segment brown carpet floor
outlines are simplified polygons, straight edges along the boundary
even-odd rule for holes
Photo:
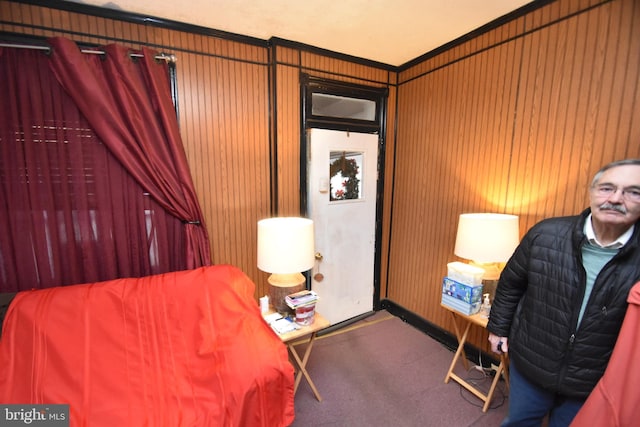
[[[295,396],[296,416],[292,427],[327,426],[343,427],[380,426],[424,427],[429,426],[467,427],[499,426],[507,411],[507,404],[504,381],[500,381],[488,413],[482,413],[482,401],[453,381],[445,384],[444,379],[454,354],[429,336],[385,311],[380,311],[372,316],[330,334],[318,337],[315,342],[307,366],[308,371],[323,399],[318,402],[304,377]],[[479,389],[488,390],[492,378],[473,368],[472,361],[467,372],[460,362],[454,371],[469,381],[477,382]],[[305,344],[299,344],[296,349],[301,356],[304,352]]]

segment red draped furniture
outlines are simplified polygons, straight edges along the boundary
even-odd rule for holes
[[[149,426],[186,427],[257,426],[274,427],[291,425],[294,417],[293,391],[294,373],[285,345],[262,319],[254,295],[255,284],[242,272],[233,266],[210,266],[197,269],[151,276],[19,292],[11,302],[3,322],[0,343],[0,401],[4,404],[70,404],[70,426]]]

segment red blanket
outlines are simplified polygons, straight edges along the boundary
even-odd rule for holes
[[[169,427],[188,426],[287,426],[293,421],[293,366],[289,363],[286,347],[262,319],[253,296],[255,286],[245,274],[232,266],[212,266],[189,271],[32,291],[20,292],[11,304],[4,322],[0,345],[0,403],[70,404],[71,426],[165,426]]]

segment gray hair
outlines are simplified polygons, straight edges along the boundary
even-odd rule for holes
[[[640,166],[640,159],[624,159],[609,163],[604,166],[595,174],[590,187],[594,187],[604,172],[615,167],[621,166],[630,165]]]

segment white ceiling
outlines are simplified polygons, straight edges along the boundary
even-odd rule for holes
[[[399,66],[474,30],[532,1],[530,0],[186,0],[178,1],[156,0],[116,0],[107,2],[100,0],[72,0],[77,2],[170,20],[267,40],[276,37],[395,66]]]

